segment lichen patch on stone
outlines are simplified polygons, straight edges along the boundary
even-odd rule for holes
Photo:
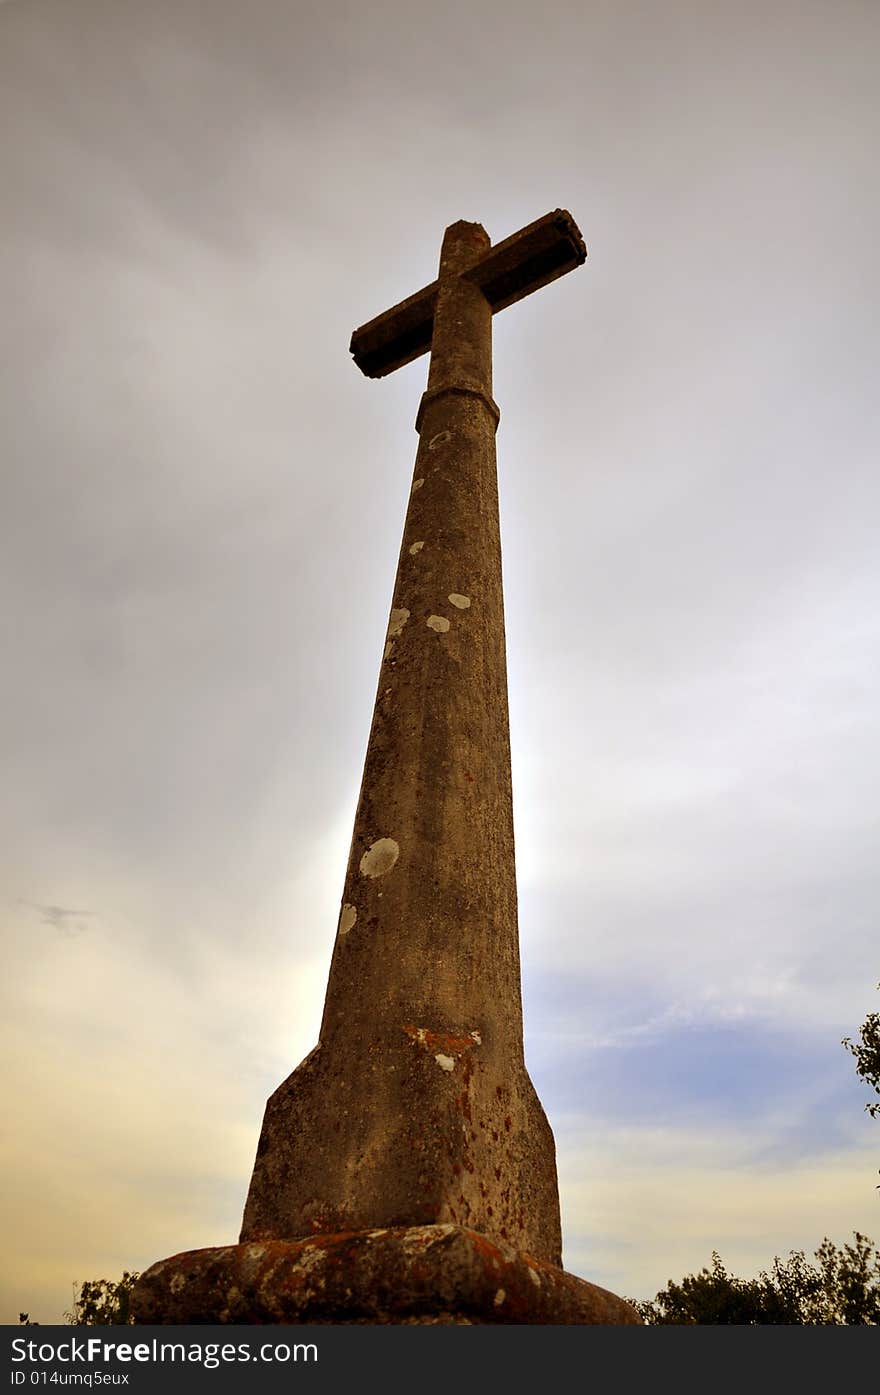
[[[499,1307],[504,1303],[506,1295],[504,1288],[499,1288],[494,1297],[494,1306]]]
[[[412,487],[412,493],[417,492],[424,484],[424,478],[419,478],[414,480]]]
[[[447,1058],[460,1056],[464,1052],[472,1049],[476,1045],[481,1045],[481,1037],[479,1031],[474,1030],[465,1035],[456,1031],[435,1031],[425,1027],[404,1024],[403,1029],[412,1042],[434,1053],[437,1060],[437,1052]]]
[[[447,429],[436,434],[428,443],[428,449],[432,451],[436,449],[441,445],[451,439],[451,432]]]
[[[443,1071],[450,1072],[454,1069],[455,1062],[454,1058],[441,1053],[437,1053],[434,1058],[437,1063]]]
[[[405,608],[392,608],[387,632],[389,637],[399,635],[402,631],[410,615],[410,611]]]
[[[466,609],[470,607],[471,603],[470,597],[457,593],[451,593],[448,597],[449,602],[458,609]]]
[[[426,622],[428,627],[438,633],[446,633],[450,628],[450,622],[447,618],[436,615],[430,615]]]
[[[409,554],[415,556],[424,548],[424,541],[419,540],[413,543],[409,548]]]
[[[324,1249],[319,1238],[315,1242],[305,1244],[300,1253],[298,1265],[299,1269],[307,1275],[314,1270],[323,1268],[326,1262]]]
[[[400,849],[398,844],[395,840],[386,837],[375,841],[362,856],[359,866],[362,874],[372,879],[383,875],[392,869],[399,857]]]
[[[353,904],[347,903],[343,903],[339,921],[339,935],[346,935],[353,927],[357,920],[357,909]]]

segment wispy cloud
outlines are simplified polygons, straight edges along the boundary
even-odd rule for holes
[[[662,1129],[633,1125],[562,1133],[560,1155],[560,1186],[565,1220],[566,1262],[575,1272],[635,1297],[650,1297],[671,1278],[678,1279],[708,1263],[715,1248],[735,1272],[750,1276],[795,1248],[811,1253],[826,1235],[841,1243],[857,1228],[880,1242],[876,1197],[876,1143],[865,1130],[858,1146],[826,1151],[818,1158],[763,1159],[749,1132],[736,1127]]]
[[[39,915],[42,923],[65,935],[83,933],[91,928],[90,922],[96,920],[96,913],[87,910],[68,908],[60,906],[21,901],[20,904],[27,905]]]

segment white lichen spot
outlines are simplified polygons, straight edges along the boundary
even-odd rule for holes
[[[394,641],[388,640],[385,645],[383,655],[383,660],[387,660],[393,650],[394,646]]]
[[[480,1031],[476,1030],[472,1030],[469,1034],[474,1043],[478,1045],[482,1044]]]
[[[405,1228],[402,1239],[402,1247],[405,1254],[422,1254],[436,1244],[441,1244],[446,1237],[456,1231],[457,1227],[450,1225],[432,1224],[427,1226],[411,1226]]]
[[[530,1267],[528,1271],[531,1280],[537,1287],[541,1287],[541,1280],[537,1271]]]
[[[373,843],[362,856],[359,866],[362,874],[370,878],[374,878],[384,875],[394,866],[399,856],[400,849],[398,843],[390,838],[381,838]]]
[[[436,615],[430,615],[426,622],[428,627],[438,633],[444,633],[450,630],[450,622],[447,618]]]
[[[307,1274],[316,1269],[320,1269],[325,1262],[325,1256],[323,1248],[309,1245],[301,1250],[297,1262],[297,1268]]]
[[[419,478],[414,480],[412,487],[412,493],[417,492],[424,484],[424,478]]]
[[[494,1299],[494,1306],[499,1307],[504,1303],[506,1296],[505,1290],[503,1288],[499,1288]]]
[[[183,1275],[178,1273],[171,1277],[169,1285],[172,1294],[176,1294],[180,1292],[184,1286],[186,1281]]]
[[[389,637],[395,636],[400,634],[408,619],[410,614],[410,610],[403,608],[392,608],[387,632]]]
[[[437,1063],[443,1071],[450,1072],[454,1069],[455,1063],[454,1058],[441,1053],[437,1053],[434,1058]]]
[[[428,449],[432,451],[436,449],[441,445],[451,439],[451,432],[448,430],[444,430],[432,437],[428,444]]]
[[[471,603],[470,597],[456,593],[451,593],[448,597],[449,602],[458,609],[466,609],[470,607]]]
[[[424,547],[424,541],[415,541],[409,548],[409,554],[413,556],[417,555]]]
[[[355,906],[349,903],[343,903],[339,921],[339,935],[346,935],[353,927],[357,920],[357,910]]]

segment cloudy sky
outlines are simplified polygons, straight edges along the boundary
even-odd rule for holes
[[[8,1072],[2,1319],[59,1320],[76,1279],[117,1275],[182,1249],[236,1239],[266,1096],[315,1044],[416,441],[413,426],[427,360],[373,383],[348,358],[350,330],[434,278],[442,229],[460,217],[481,222],[496,241],[558,205],[572,210],[590,249],[586,266],[495,319],[495,365],[527,1059],[557,1138],[567,1268],[621,1292],[642,1297],[720,1252],[742,1274],[857,1228],[879,1241],[878,1131],[841,1041],[878,1005],[878,496],[876,79],[880,17],[873,0],[371,0],[12,0],[0,6],[2,297],[2,881],[4,949],[0,1050]]]

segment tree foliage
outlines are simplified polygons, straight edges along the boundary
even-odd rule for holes
[[[792,1251],[785,1262],[776,1257],[769,1273],[763,1270],[757,1279],[745,1280],[728,1273],[717,1251],[712,1254],[712,1267],[684,1277],[680,1284],[670,1280],[653,1300],[633,1302],[645,1322],[652,1325],[880,1325],[880,1257],[869,1238],[854,1231],[854,1242],[839,1249],[826,1237],[815,1252],[815,1263],[808,1261],[802,1251]]]
[[[849,1037],[843,1038],[842,1043],[856,1059],[856,1074],[880,1096],[880,1012],[869,1013],[861,1028],[860,1039],[853,1043]],[[880,1116],[880,1102],[874,1101],[866,1103],[865,1108],[874,1117]]]
[[[65,1314],[66,1321],[73,1325],[127,1325],[133,1322],[130,1310],[131,1293],[135,1282],[139,1276],[137,1272],[126,1271],[116,1283],[102,1279],[84,1281],[78,1286],[74,1284],[73,1308]]]

